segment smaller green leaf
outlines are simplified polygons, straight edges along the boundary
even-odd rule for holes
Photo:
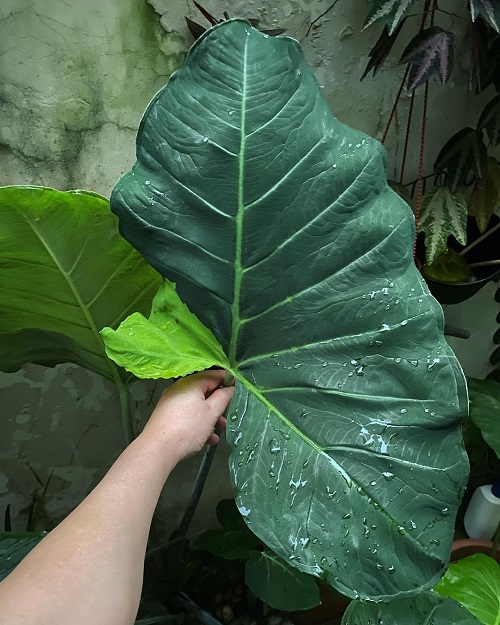
[[[481,177],[487,165],[487,149],[484,143],[482,131],[468,127],[461,130],[451,137],[450,139],[441,150],[434,165],[434,170],[438,172],[445,170],[447,171],[447,182],[453,192],[461,185],[467,185],[470,174]]]
[[[479,552],[450,565],[445,575],[435,588],[435,591],[444,597],[450,597],[456,600],[471,612],[485,625],[499,625],[500,621],[500,565],[493,559]]]
[[[371,624],[390,625],[480,625],[480,621],[461,605],[452,599],[440,597],[432,592],[424,592],[408,599],[396,600],[388,604],[363,603],[359,601],[352,601],[346,611],[340,625],[367,625]]]
[[[470,406],[469,414],[471,419],[480,429],[484,439],[497,455],[500,459],[500,383],[492,379],[481,380],[472,378],[468,378]]]
[[[260,539],[256,536],[245,526],[240,531],[225,527],[210,529],[202,533],[193,543],[193,547],[197,549],[202,550],[224,559],[231,560],[244,559],[249,557],[250,555],[261,543]]]
[[[500,94],[497,94],[485,107],[480,117],[478,124],[478,130],[485,130],[486,133],[492,145],[495,146],[500,143]]]
[[[275,609],[291,611],[308,609],[320,604],[321,600],[318,586],[313,576],[301,572],[294,568],[270,550],[261,551],[253,551],[247,563],[245,573],[245,581],[254,595]]]
[[[118,329],[105,328],[100,332],[105,344],[107,356],[139,378],[168,378],[184,376],[197,371],[203,370],[215,365],[225,369],[230,365],[219,343],[210,330],[205,327],[180,299],[175,290],[176,285],[166,280],[160,288],[153,301],[151,314],[148,321],[141,313],[134,313],[121,323]]]
[[[418,231],[425,233],[426,256],[426,262],[431,265],[445,248],[449,236],[453,235],[462,245],[466,245],[467,203],[462,193],[454,193],[446,187],[438,187],[425,194],[423,198]]]
[[[389,35],[392,35],[401,21],[407,13],[410,7],[416,0],[372,0],[372,9],[366,20],[363,28],[366,28],[374,23],[378,21],[382,21],[388,25]]]
[[[490,157],[485,171],[483,177],[477,179],[475,185],[468,203],[468,213],[475,218],[480,232],[483,233],[486,229],[493,213],[495,209],[500,203],[500,163],[494,158]]]
[[[0,532],[0,582],[12,572],[13,570],[30,551],[41,541],[45,534],[25,533]]]

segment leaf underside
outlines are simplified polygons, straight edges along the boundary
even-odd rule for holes
[[[471,216],[475,217],[478,228],[481,233],[485,232],[495,209],[500,205],[500,163],[495,159],[489,156],[487,166],[482,177],[477,179],[468,203],[468,211]]]
[[[147,311],[151,300],[160,283],[160,277],[118,233],[116,220],[109,210],[109,203],[105,198],[89,192],[79,191],[62,192],[42,187],[12,187],[0,187],[0,367],[3,371],[14,372],[27,362],[53,366],[60,363],[72,362],[114,380],[119,372],[106,355],[99,331],[105,325],[115,326],[134,310]]]
[[[207,31],[192,48],[186,62],[148,107],[139,129],[136,166],[117,183],[112,195],[112,209],[119,215],[121,231],[161,273],[176,282],[180,297],[217,338],[238,381],[228,418],[227,439],[232,448],[230,468],[238,508],[253,532],[281,557],[300,570],[321,577],[347,595],[377,598],[409,595],[434,584],[441,575],[450,550],[455,512],[468,471],[457,424],[467,405],[463,374],[444,340],[442,313],[412,262],[413,220],[410,209],[386,184],[385,153],[378,142],[339,123],[331,114],[297,42],[287,38],[267,38],[244,21],[232,20]]]

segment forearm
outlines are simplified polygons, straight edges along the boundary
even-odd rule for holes
[[[128,625],[134,621],[141,593],[144,557],[151,519],[165,480],[179,459],[175,450],[175,442],[168,448],[157,445],[154,438],[143,433],[120,457],[102,481],[80,506],[35,548],[6,580],[0,586],[0,622],[12,625],[115,625]]]

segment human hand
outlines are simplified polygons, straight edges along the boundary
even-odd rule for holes
[[[188,376],[177,381],[164,391],[144,430],[143,435],[161,438],[168,442],[171,449],[173,443],[179,456],[179,460],[202,449],[205,444],[214,444],[218,442],[220,436],[213,432],[214,428],[223,430],[226,426],[226,419],[221,416],[230,402],[234,391],[234,387],[222,387],[224,376],[224,370],[208,370]]]

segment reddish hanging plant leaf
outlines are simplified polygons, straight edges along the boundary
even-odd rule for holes
[[[472,21],[475,21],[480,14],[496,31],[500,33],[500,0],[469,0]]]
[[[387,25],[385,26],[379,38],[373,48],[370,50],[369,55],[370,59],[362,76],[361,81],[367,76],[369,72],[373,69],[373,75],[374,77],[385,61],[393,46],[400,32],[405,20],[402,20],[395,31],[390,36]]]
[[[218,19],[210,13],[201,5],[195,0],[193,0],[196,7],[212,26],[221,23],[230,19],[228,12],[224,10],[223,17],[224,18]],[[275,36],[280,35],[286,32],[286,29],[279,28],[271,29],[262,29],[258,28],[259,20],[254,18],[246,18],[249,23],[254,27],[260,30],[261,32],[270,36]],[[196,41],[207,29],[185,16],[185,18],[188,28]]]
[[[482,113],[478,123],[478,130],[484,130],[493,146],[497,146],[500,142],[500,94],[498,94],[487,104]]]
[[[471,25],[470,36],[470,51],[469,74],[469,90],[479,93],[483,90],[482,86],[483,68],[487,60],[487,38],[488,34],[485,22],[480,17]]]
[[[395,32],[396,28],[406,15],[410,7],[416,0],[372,0],[372,9],[365,22],[363,29],[371,25],[377,21],[382,21],[386,23],[388,27],[388,32],[390,36]]]
[[[202,14],[210,23],[212,26],[225,20],[219,20],[216,18],[211,14],[202,6],[194,0],[193,0],[196,7]]]
[[[434,165],[434,171],[439,172],[446,169],[446,175],[447,183],[454,192],[459,186],[468,186],[471,173],[475,177],[481,177],[487,166],[487,149],[484,143],[482,131],[471,128],[464,128],[451,137],[442,149],[439,154]]]
[[[468,213],[475,218],[479,230],[482,234],[486,229],[490,220],[494,210],[500,203],[500,163],[494,158],[490,157],[488,160],[487,168],[482,178],[477,179],[468,204]]]
[[[199,38],[206,30],[205,28],[187,17],[185,17],[185,20],[189,30],[195,40]]]
[[[454,34],[439,27],[431,27],[422,31],[413,38],[405,49],[401,58],[401,63],[409,63],[411,67],[408,82],[408,90],[412,91],[420,85],[424,83],[434,74],[438,74],[443,85],[447,82],[451,74],[453,63],[453,50]]]

